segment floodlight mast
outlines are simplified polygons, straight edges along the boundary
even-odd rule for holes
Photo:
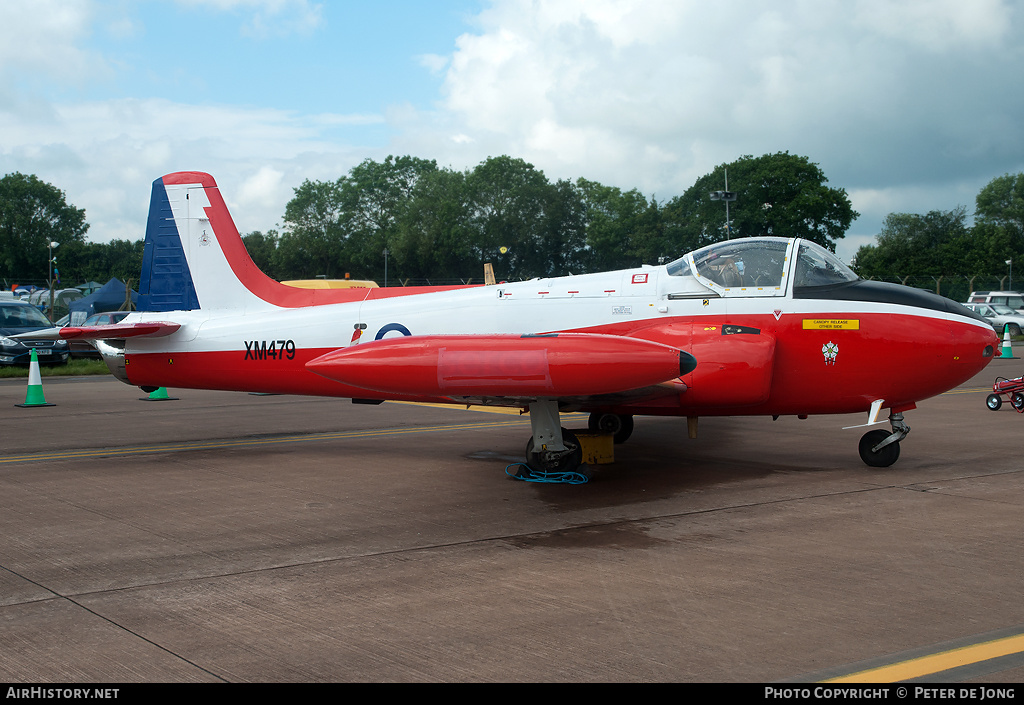
[[[53,249],[59,246],[59,243],[55,241],[48,242],[49,258],[48,266],[49,268],[48,276],[49,296],[49,308],[48,315],[53,322],[54,317],[54,307],[53,272],[55,260],[53,256]]]
[[[731,225],[729,211],[729,203],[736,200],[736,193],[728,190],[728,182],[727,169],[725,169],[725,191],[716,191],[710,192],[710,196],[711,200],[716,201],[720,200],[725,201],[726,209],[726,217],[725,226],[727,235],[727,239],[731,239]]]

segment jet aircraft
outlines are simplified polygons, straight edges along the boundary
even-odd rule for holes
[[[529,412],[532,434],[525,449],[529,466],[544,471],[576,469],[582,458],[578,437],[560,426],[560,412],[590,412],[590,428],[614,434],[616,443],[628,439],[636,415],[687,417],[690,436],[695,436],[699,416],[869,413],[865,427],[884,422],[881,411],[887,409],[890,428],[867,431],[858,446],[867,465],[885,467],[895,462],[909,429],[903,417],[916,403],[957,386],[984,368],[996,354],[998,339],[988,321],[961,305],[931,293],[898,285],[862,280],[829,251],[806,239],[775,237],[728,240],[689,253],[666,265],[482,286],[307,289],[286,286],[267,277],[250,259],[213,177],[201,172],[178,172],[154,181],[145,243],[139,310],[111,327],[56,329],[61,338],[92,338],[116,378],[147,390],[168,387],[344,397],[363,404],[395,400],[518,407]]]

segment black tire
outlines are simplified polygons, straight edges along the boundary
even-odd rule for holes
[[[595,412],[590,414],[588,421],[588,427],[592,432],[609,433],[613,435],[613,443],[618,444],[624,443],[631,435],[634,429],[633,415],[623,415]]]
[[[993,411],[999,410],[1002,404],[1002,401],[1000,396],[994,393],[989,395],[986,400],[986,404],[989,409]]]
[[[1021,335],[1021,329],[1019,325],[1014,323],[1009,323],[1005,325],[1005,329],[1009,330],[1011,337],[1016,337]]]
[[[894,442],[884,447],[877,452],[871,452],[873,447],[891,435],[889,431],[879,430],[866,432],[859,442],[859,452],[862,459],[866,464],[872,467],[888,467],[895,463],[900,454],[899,442]]]
[[[1015,393],[1010,396],[1010,400],[1011,404],[1015,410],[1021,411],[1024,407],[1024,396],[1020,393]]]
[[[526,447],[526,462],[529,467],[535,470],[547,473],[564,472],[572,472],[577,470],[582,463],[583,456],[581,444],[575,434],[563,428],[562,433],[562,442],[571,452],[555,456],[554,454],[543,451],[535,451],[533,436],[529,440]]]

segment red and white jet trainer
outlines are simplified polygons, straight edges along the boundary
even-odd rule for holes
[[[688,254],[667,265],[488,286],[315,290],[290,287],[269,279],[251,261],[212,176],[184,171],[154,181],[140,288],[140,310],[116,325],[94,329],[62,328],[60,336],[92,338],[117,378],[143,388],[178,387],[346,397],[362,403],[403,400],[510,406],[529,409],[532,437],[527,446],[527,463],[539,470],[571,470],[582,462],[578,439],[559,424],[559,411],[590,411],[592,428],[613,432],[620,443],[631,433],[634,415],[686,416],[693,435],[700,415],[799,415],[868,412],[871,426],[886,408],[892,430],[870,430],[860,441],[860,455],[871,466],[889,466],[908,431],[902,412],[971,378],[991,361],[999,341],[992,327],[977,314],[948,299],[908,287],[862,280],[825,249],[801,239],[760,238],[725,241]]]

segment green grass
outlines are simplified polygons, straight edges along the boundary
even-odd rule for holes
[[[109,370],[103,360],[85,359],[74,359],[63,365],[39,365],[41,376],[65,376],[104,375],[109,374]],[[7,378],[28,377],[30,367],[26,366],[0,366],[0,378]]]

